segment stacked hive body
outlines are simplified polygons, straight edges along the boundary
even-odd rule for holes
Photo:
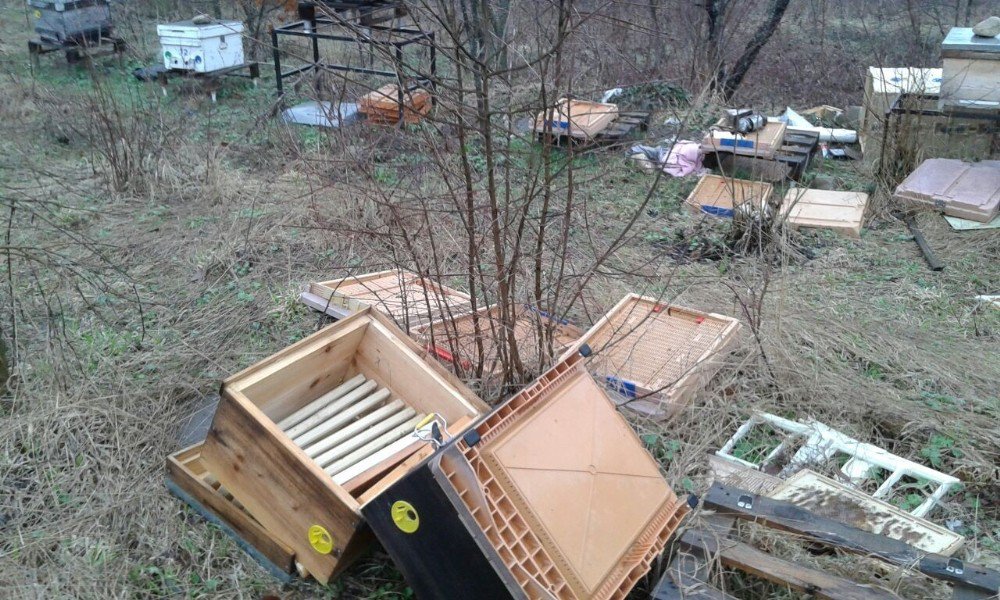
[[[28,5],[32,10],[35,31],[42,40],[56,44],[94,42],[113,32],[109,0],[71,1],[49,0],[29,0]]]
[[[630,402],[629,406],[659,416],[668,416],[688,402],[697,390],[704,387],[721,367],[721,363],[742,326],[736,318],[661,303],[654,299],[631,294],[625,297],[587,332],[569,352],[574,352],[585,344],[589,347],[591,355],[589,367],[592,372],[606,379],[628,398],[650,395],[649,400]]]
[[[940,93],[942,104],[960,107],[974,107],[1000,109],[1000,37],[985,37],[975,36],[971,28],[960,28],[956,27],[951,29],[942,44],[941,54],[943,61],[942,80]]]
[[[385,482],[386,474],[415,453],[424,452],[430,444],[415,431],[428,415],[447,428],[459,428],[486,410],[484,404],[441,367],[425,359],[422,350],[386,317],[368,308],[333,325],[224,381],[219,406],[201,453],[206,466],[259,523],[279,541],[292,549],[300,566],[324,583],[353,560],[369,542],[360,514],[362,495]]]
[[[666,484],[655,462],[599,386],[584,369],[580,355],[571,355],[492,413],[484,421],[422,463],[362,508],[365,516],[419,598],[463,598],[598,599],[624,598],[662,550],[687,509]]]
[[[513,317],[513,325],[505,327],[499,306],[492,306],[478,311],[423,326],[417,331],[416,339],[446,363],[458,364],[463,371],[474,369],[480,356],[480,344],[484,373],[494,373],[499,371],[501,354],[510,352],[506,341],[512,337],[516,341],[519,361],[530,368],[540,364],[545,353],[540,347],[539,340],[544,339],[546,343],[551,343],[553,355],[559,355],[583,333],[578,328],[564,320],[554,319],[539,311],[529,307],[521,307]]]
[[[369,122],[384,124],[394,124],[399,122],[401,115],[404,122],[410,124],[418,122],[429,113],[432,106],[430,94],[425,90],[420,88],[401,91],[399,86],[395,84],[389,84],[362,96],[358,103],[358,109],[360,113],[364,114]],[[402,100],[402,110],[400,104]]]
[[[300,298],[311,307],[341,319],[369,306],[393,319],[399,326],[408,331],[429,323],[453,318],[471,311],[471,298],[466,294],[405,270],[388,270],[310,284]]]

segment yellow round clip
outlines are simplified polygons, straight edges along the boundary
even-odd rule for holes
[[[391,516],[393,521],[399,529],[405,533],[411,534],[417,531],[419,524],[419,515],[413,506],[408,502],[401,500],[394,503],[391,507]]]
[[[34,18],[36,19],[40,19],[42,18],[42,14],[40,10],[35,10],[34,13]]]
[[[332,552],[334,545],[332,537],[328,531],[323,527],[319,525],[311,525],[308,531],[308,539],[313,549],[320,554],[329,554]]]

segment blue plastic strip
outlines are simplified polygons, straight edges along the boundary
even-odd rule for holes
[[[731,218],[735,215],[733,209],[723,208],[725,207],[705,206],[701,206],[701,210],[707,214],[720,217]]]
[[[718,141],[720,146],[725,146],[741,148],[747,148],[751,149],[755,147],[755,143],[751,140],[743,139],[731,139],[723,138]]]
[[[606,380],[615,390],[628,398],[635,398],[637,395],[637,388],[636,383],[613,376],[606,376]]]

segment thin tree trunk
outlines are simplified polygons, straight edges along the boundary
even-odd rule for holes
[[[759,53],[770,39],[777,29],[790,3],[790,0],[774,0],[770,9],[767,20],[758,27],[743,53],[736,61],[731,71],[725,80],[722,91],[724,100],[730,100],[743,81],[747,73],[755,61]]]

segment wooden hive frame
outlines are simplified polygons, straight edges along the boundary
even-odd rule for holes
[[[425,352],[386,316],[368,308],[328,327],[223,381],[219,405],[201,453],[207,467],[272,535],[294,551],[299,568],[325,584],[365,549],[372,539],[361,517],[361,499],[366,492],[406,473],[392,470],[413,454],[425,451],[429,444],[411,434],[431,414],[439,416],[453,434],[486,411],[488,407],[441,365],[424,359]]]
[[[397,123],[400,117],[399,95],[399,86],[395,84],[388,84],[370,92],[359,98],[358,107],[359,112],[366,115],[369,121],[380,123]],[[408,123],[415,123],[428,114],[432,106],[430,93],[420,87],[408,89],[403,93],[403,122]]]
[[[467,313],[450,320],[444,320],[422,326],[416,331],[415,336],[422,345],[444,362],[458,365],[458,369],[466,373],[474,368],[479,355],[475,329],[476,322],[472,313]],[[537,328],[541,326],[551,332],[554,356],[559,356],[583,334],[582,330],[564,319],[556,320],[534,308],[526,305],[516,312],[512,334],[517,341],[520,360],[529,368],[538,368],[541,363],[541,354],[538,344]],[[501,318],[499,304],[479,309],[476,314],[479,320],[480,339],[483,344],[484,372],[495,374],[500,372],[499,330]]]
[[[689,209],[696,213],[702,213],[729,218],[733,216],[735,211],[742,208],[748,204],[754,209],[758,210],[766,206],[772,195],[773,189],[772,184],[708,174],[702,177],[685,201]]]
[[[831,191],[796,187],[788,189],[780,208],[780,213],[785,219],[787,224],[793,228],[818,228],[829,229],[854,238],[860,237],[869,195],[861,192]]]
[[[344,318],[369,306],[393,319],[403,330],[410,331],[428,323],[448,320],[471,311],[471,298],[468,294],[433,281],[410,271],[392,269],[377,272],[312,283],[305,288],[300,296],[301,301],[314,309],[338,318]]]
[[[578,352],[585,343],[592,353],[589,363],[589,369],[604,378],[630,399],[628,406],[658,417],[669,417],[689,402],[692,396],[714,377],[742,327],[740,321],[731,317],[663,303],[653,298],[632,293],[624,297],[571,347],[563,357]],[[649,396],[647,401],[630,400],[641,396]]]

